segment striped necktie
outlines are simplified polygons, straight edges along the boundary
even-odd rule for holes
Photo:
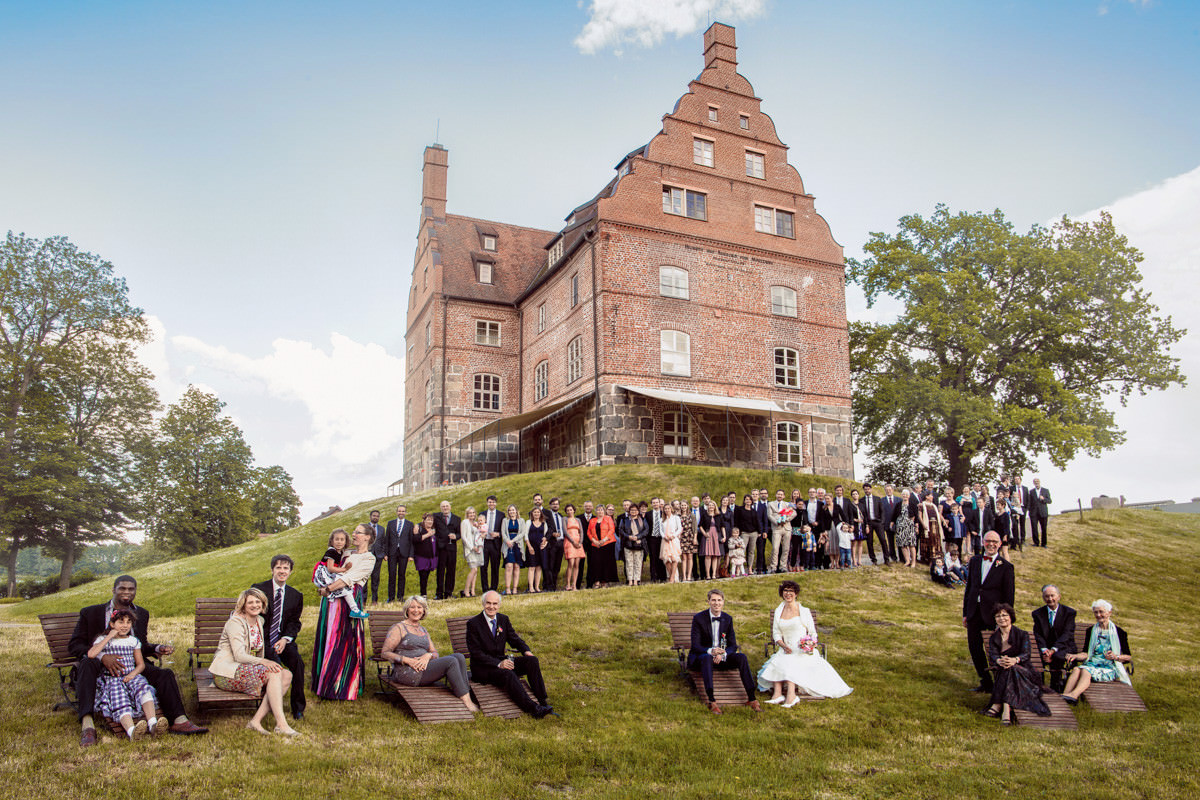
[[[278,587],[276,593],[274,611],[271,626],[271,635],[269,644],[272,646],[280,640],[281,629],[284,591],[283,587]]]

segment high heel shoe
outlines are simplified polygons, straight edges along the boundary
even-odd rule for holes
[[[795,697],[792,701],[783,703],[782,708],[791,708],[798,704],[800,701],[799,697]]]
[[[771,704],[780,704],[784,703],[787,699],[781,695],[778,697],[774,697],[766,701],[766,703]]]

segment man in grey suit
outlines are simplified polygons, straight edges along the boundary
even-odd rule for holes
[[[1041,486],[1040,478],[1033,478],[1033,489],[1030,494],[1029,511],[1032,522],[1032,538],[1034,546],[1047,547],[1047,541],[1046,535],[1048,523],[1049,505],[1052,501],[1049,491]]]
[[[385,556],[388,563],[388,603],[393,602],[397,599],[404,600],[407,569],[409,560],[412,556],[414,524],[406,519],[406,505],[400,504],[396,510],[396,518],[388,523],[384,538],[386,542]]]
[[[772,555],[768,567],[768,572],[773,571],[777,573],[787,571],[791,534],[791,516],[781,513],[788,509],[795,510],[793,506],[784,499],[785,495],[783,490],[777,490],[776,499],[768,504],[768,517],[771,528]]]

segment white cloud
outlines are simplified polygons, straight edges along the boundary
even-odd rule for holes
[[[678,38],[696,32],[701,25],[713,21],[733,22],[758,16],[764,11],[764,0],[660,0],[653,2],[646,0],[593,0],[590,4],[590,18],[573,43],[584,54],[592,54],[609,47],[617,49],[626,42],[649,48],[661,42],[666,35],[673,34]]]
[[[381,346],[371,343],[363,344],[333,332],[329,352],[302,341],[275,339],[272,352],[261,358],[249,357],[189,336],[172,336],[171,343],[183,352],[197,356],[211,368],[263,384],[269,397],[303,403],[311,418],[311,431],[300,443],[301,452],[308,457],[326,457],[346,465],[367,463],[386,450],[396,448],[403,436],[404,360],[390,355]]]

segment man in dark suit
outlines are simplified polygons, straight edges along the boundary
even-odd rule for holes
[[[508,617],[500,613],[501,595],[493,590],[482,594],[483,611],[469,620],[466,629],[466,642],[470,660],[471,677],[475,680],[502,688],[523,711],[539,719],[554,712],[549,704],[539,662],[525,642],[517,634]],[[524,674],[537,701],[530,698],[520,679]],[[516,649],[521,655],[511,656],[506,653],[507,645]]]
[[[264,623],[265,646],[264,650],[266,658],[280,663],[292,672],[290,699],[292,717],[297,720],[303,719],[306,703],[304,691],[304,661],[298,650],[296,640],[302,624],[303,597],[300,591],[285,584],[293,569],[294,563],[290,556],[281,554],[273,557],[271,561],[272,579],[252,585],[264,593],[268,599]]]
[[[498,502],[495,495],[489,495],[487,499],[487,508],[481,513],[486,521],[486,530],[483,547],[484,563],[481,572],[482,592],[499,589],[498,579],[502,557],[501,525],[505,515],[498,507]]]
[[[711,589],[707,596],[709,608],[696,614],[693,618],[690,636],[690,647],[687,659],[687,668],[701,671],[709,709],[717,715],[723,712],[715,700],[713,685],[713,671],[738,669],[747,697],[746,704],[755,711],[763,711],[756,697],[757,688],[745,654],[738,650],[732,619],[728,614],[723,612],[724,596],[720,590]]]
[[[564,553],[564,540],[566,519],[560,510],[560,498],[554,496],[550,502],[545,516],[548,540],[545,553],[544,588],[549,591],[557,591],[557,585]]]
[[[414,524],[406,519],[406,505],[400,504],[396,510],[396,518],[388,523],[385,534],[382,538],[386,540],[386,557],[388,564],[388,603],[394,602],[396,599],[405,600],[406,578],[409,560],[412,556]],[[380,573],[378,556],[372,576],[372,593],[374,596],[378,581],[376,576]]]
[[[1032,612],[1034,638],[1042,656],[1043,662],[1051,672],[1051,689],[1061,694],[1065,684],[1065,676],[1064,672],[1067,654],[1075,652],[1074,637],[1076,614],[1074,609],[1061,604],[1061,598],[1058,588],[1051,584],[1042,587],[1042,594],[1045,605]]]
[[[995,516],[993,507],[981,498],[974,509],[964,509],[964,514],[967,534],[971,537],[972,555],[979,555],[982,550],[982,535],[995,528]]]
[[[1047,547],[1047,532],[1049,509],[1049,505],[1052,501],[1049,491],[1041,486],[1040,478],[1033,478],[1033,489],[1030,493],[1030,505],[1029,512],[1032,519],[1032,537],[1034,546]]]
[[[1023,549],[1026,539],[1026,522],[1029,512],[1030,491],[1028,487],[1024,486],[1020,475],[1015,475],[1009,494],[1009,504],[1012,515],[1012,525],[1019,549]]]
[[[440,505],[440,513],[434,516],[435,528],[435,541],[437,553],[436,582],[436,600],[447,599],[453,596],[454,591],[458,553],[457,547],[461,529],[461,518],[452,513],[450,502],[442,501]]]
[[[371,547],[371,551],[375,558],[370,581],[371,593],[371,601],[378,603],[378,587],[380,582],[382,566],[389,553],[390,548],[385,533],[384,527],[379,524],[380,513],[377,509],[370,512],[368,526],[374,534],[374,539]]]
[[[875,564],[874,538],[879,541],[883,564],[888,563],[888,549],[883,516],[883,508],[880,498],[873,495],[871,483],[863,483],[863,496],[860,500],[860,511],[863,521],[864,531],[869,557],[872,563]]]
[[[887,538],[887,552],[892,562],[899,562],[895,543],[896,527],[896,522],[900,514],[904,512],[903,499],[895,495],[894,485],[889,483],[885,487],[885,496],[880,500],[883,511],[883,529]]]
[[[137,582],[131,575],[121,575],[114,581],[111,601],[82,608],[67,649],[78,660],[75,680],[81,726],[81,746],[87,747],[97,744],[93,718],[96,684],[103,670],[116,677],[124,673],[116,656],[106,655],[100,658],[88,658],[87,653],[97,637],[103,634],[113,613],[119,610],[131,611],[136,616],[132,634],[141,641],[145,667],[142,674],[155,690],[159,705],[170,721],[169,732],[176,734],[189,735],[206,733],[208,729],[196,725],[187,719],[176,678],[172,670],[161,668],[151,663],[150,658],[173,653],[171,644],[150,644],[147,631],[150,614],[147,610],[135,605]],[[160,733],[163,726],[156,726],[155,731]]]
[[[1012,564],[998,555],[1001,541],[999,533],[988,531],[983,538],[984,554],[972,557],[968,564],[967,584],[964,593],[962,624],[968,631],[968,648],[980,682],[974,691],[991,693],[993,686],[993,680],[988,668],[982,632],[994,630],[996,625],[994,607],[1002,602],[1012,606],[1015,594],[1015,574]]]

